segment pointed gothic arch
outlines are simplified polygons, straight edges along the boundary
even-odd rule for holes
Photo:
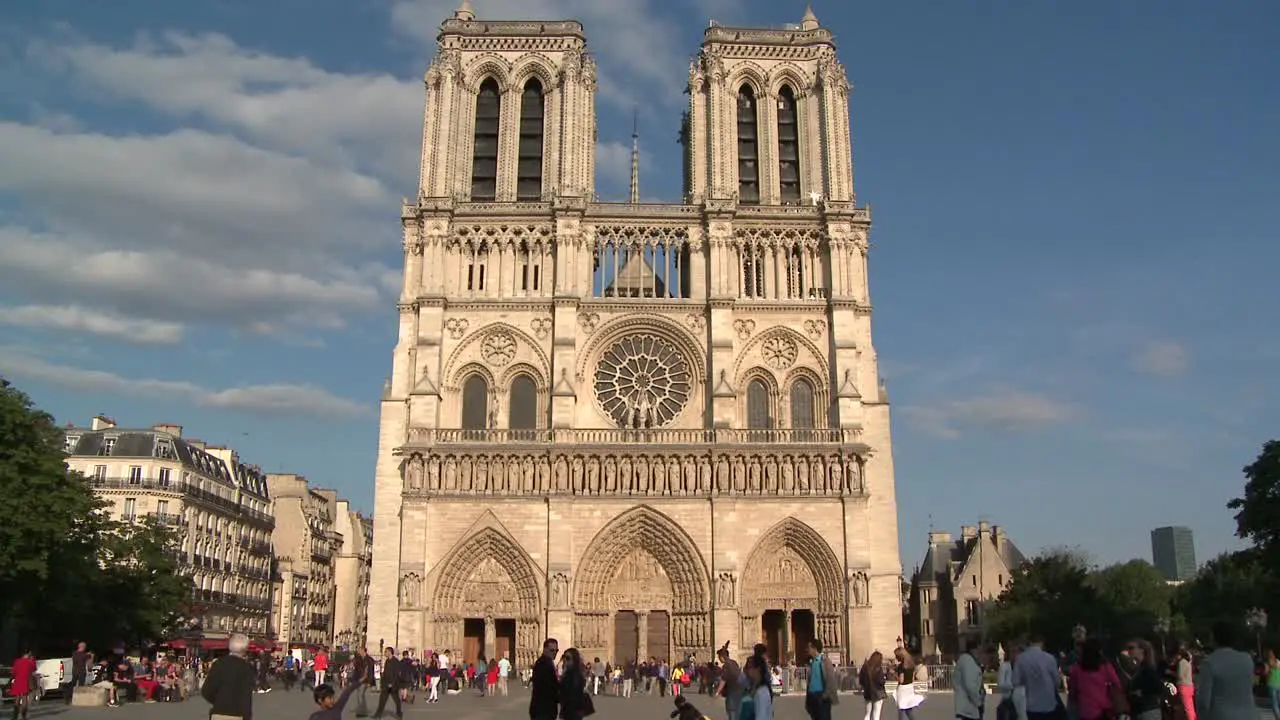
[[[844,577],[839,560],[827,541],[811,526],[794,517],[787,517],[762,534],[746,561],[742,587],[744,606],[749,613],[756,614],[775,606],[811,610],[819,619],[839,617],[846,605]]]
[[[434,606],[437,612],[469,617],[515,616],[518,620],[537,621],[542,611],[539,574],[530,558],[517,543],[494,527],[483,527],[464,539],[447,554],[436,583]]]

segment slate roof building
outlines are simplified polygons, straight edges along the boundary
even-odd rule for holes
[[[275,636],[268,617],[271,604],[271,537],[274,525],[265,475],[255,466],[242,462],[234,450],[183,437],[181,425],[163,424],[136,429],[118,427],[112,419],[97,415],[87,427],[67,427],[63,433],[68,467],[89,476],[98,495],[108,501],[112,519],[131,523],[147,517],[180,530],[180,559],[188,567],[194,584],[192,607],[205,633],[204,648],[217,649],[234,632],[243,632],[259,645],[270,646]]]
[[[975,526],[962,526],[960,537],[956,539],[948,532],[930,531],[928,551],[912,577],[906,624],[906,638],[911,647],[927,658],[939,658],[944,661],[952,661],[963,648],[963,640],[983,638],[983,606],[997,597],[1007,587],[1013,572],[1026,561],[1025,556],[1008,538],[1002,528],[983,521]]]

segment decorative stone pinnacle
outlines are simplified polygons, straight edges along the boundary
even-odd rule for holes
[[[812,2],[806,3],[805,11],[801,21],[801,29],[807,31],[818,29],[820,24],[812,8]]]
[[[453,18],[464,21],[472,21],[475,19],[475,15],[471,0],[463,0],[459,6],[455,11]]]

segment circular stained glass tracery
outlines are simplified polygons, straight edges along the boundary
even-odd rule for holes
[[[636,334],[619,339],[603,353],[595,372],[595,390],[597,398],[603,408],[619,427],[633,429],[662,427],[674,420],[687,403],[691,392],[691,374],[688,362],[668,341],[652,334]]]

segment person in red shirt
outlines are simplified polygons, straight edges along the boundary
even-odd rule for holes
[[[313,665],[313,669],[315,673],[315,687],[325,683],[327,672],[329,665],[329,658],[325,649],[322,647],[314,658]]]
[[[11,691],[14,697],[15,707],[15,718],[27,719],[30,694],[35,687],[34,683],[37,666],[34,655],[31,651],[27,651],[12,663],[12,674]]]

